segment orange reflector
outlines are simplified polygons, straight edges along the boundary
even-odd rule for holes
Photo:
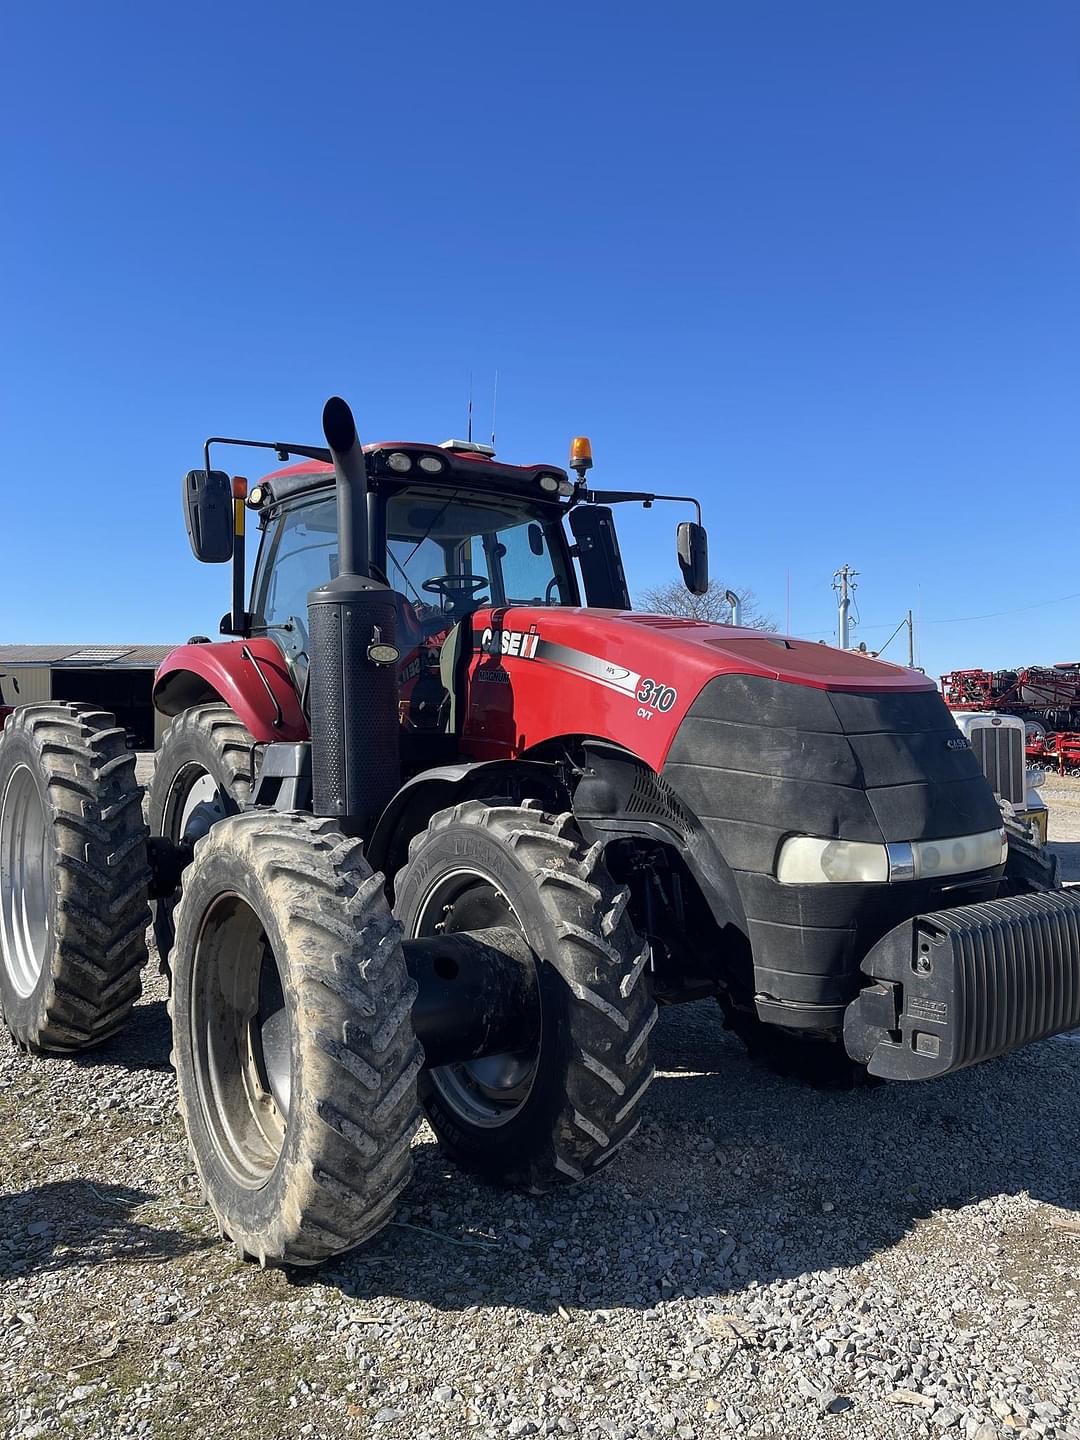
[[[571,440],[570,455],[570,468],[581,471],[592,467],[593,461],[590,439],[585,436],[576,436]]]
[[[232,495],[234,499],[241,500],[246,499],[248,491],[248,482],[246,478],[241,476],[235,476],[232,481]]]

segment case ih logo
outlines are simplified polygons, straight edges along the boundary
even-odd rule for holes
[[[482,632],[480,648],[484,654],[513,656],[525,659],[531,659],[535,657],[540,636],[534,632],[521,632],[512,630],[487,628]]]
[[[958,751],[969,750],[972,748],[970,740],[966,737],[958,736],[950,738],[946,741],[946,747],[953,751]]]

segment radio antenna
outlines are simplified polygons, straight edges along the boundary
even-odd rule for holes
[[[467,408],[467,439],[470,444],[472,441],[472,422],[473,400],[473,378],[472,373],[470,371]]]
[[[492,408],[492,420],[491,443],[493,450],[496,444],[496,412],[497,400],[498,378],[498,371],[496,368],[494,380]]]

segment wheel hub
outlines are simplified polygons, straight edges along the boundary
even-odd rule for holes
[[[224,817],[226,812],[219,788],[213,777],[204,770],[193,779],[189,772],[197,767],[189,767],[176,778],[169,801],[174,813],[174,817],[167,816],[167,831],[174,840],[194,842],[207,834],[212,826]]]
[[[494,1128],[509,1122],[527,1102],[534,1083],[539,1057],[540,1037],[538,1024],[534,1038],[525,1047],[431,1068],[431,1078],[446,1103],[471,1125]],[[529,941],[509,899],[491,879],[476,871],[462,869],[440,877],[424,901],[416,920],[415,938],[496,932],[506,926]],[[535,1010],[539,1015],[538,980],[534,969]]]

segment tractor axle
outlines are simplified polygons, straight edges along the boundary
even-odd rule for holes
[[[539,1034],[539,1004],[536,963],[527,941],[515,928],[507,926],[403,941],[406,965],[419,990],[412,1012],[415,1032],[424,1049],[426,1069],[511,1051],[523,1051],[536,1044]]]

